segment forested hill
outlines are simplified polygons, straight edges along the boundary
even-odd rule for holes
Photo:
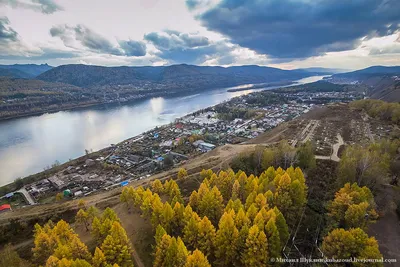
[[[46,64],[37,65],[35,64],[15,64],[13,65],[0,65],[0,76],[4,76],[14,78],[33,78],[53,68],[53,67]]]
[[[373,66],[371,67],[351,72],[341,73],[333,75],[333,78],[347,78],[360,79],[373,76],[392,75],[400,75],[400,66],[393,66],[389,67],[383,66]]]
[[[369,97],[386,101],[391,102],[400,102],[400,66],[387,67],[381,66],[374,66],[368,68],[351,72],[345,73],[335,74],[328,80],[335,83],[360,83],[365,85],[369,87],[368,94]]]
[[[159,87],[161,84],[164,89],[210,88],[235,85],[249,83],[257,83],[281,81],[291,81],[315,75],[317,73],[300,70],[283,70],[275,68],[256,66],[218,67],[198,66],[183,64],[179,65],[151,67],[111,67],[80,65],[65,65],[54,68],[38,76],[38,79],[53,82],[61,82],[83,87],[129,85],[141,87],[145,86],[152,87]]]

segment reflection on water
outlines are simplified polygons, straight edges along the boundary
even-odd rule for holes
[[[41,171],[45,166],[49,166],[57,160],[63,162],[83,155],[86,149],[98,150],[105,147],[141,133],[157,126],[171,122],[176,118],[199,109],[214,105],[234,97],[250,93],[256,90],[250,90],[234,92],[228,92],[224,89],[211,90],[192,95],[166,98],[160,97],[150,99],[121,106],[110,106],[94,107],[87,109],[60,112],[0,122],[0,185],[8,184],[18,177],[23,177]],[[311,77],[298,81],[302,83],[316,81],[323,77]]]

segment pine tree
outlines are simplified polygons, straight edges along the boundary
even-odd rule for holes
[[[130,243],[127,236],[125,231],[120,224],[116,221],[114,221],[109,234],[106,238],[101,246],[101,249],[106,259],[108,264],[117,264],[121,266],[133,266],[131,256],[131,250]]]
[[[246,248],[243,254],[243,261],[245,266],[266,266],[268,262],[268,249],[267,240],[266,236],[264,232],[259,230],[258,226],[252,226],[249,230],[248,236],[246,240]]]
[[[219,224],[219,228],[216,234],[215,244],[216,248],[215,254],[217,261],[218,265],[223,266],[233,265],[237,257],[236,253],[237,243],[239,235],[239,232],[235,225],[233,217],[234,217],[232,212],[230,213],[224,213],[220,220]]]
[[[193,253],[188,256],[185,264],[184,267],[211,267],[210,263],[208,261],[206,256],[200,251],[196,249]]]

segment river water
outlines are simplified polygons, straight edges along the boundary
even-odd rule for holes
[[[84,155],[86,149],[95,151],[134,136],[158,126],[172,122],[177,118],[200,109],[215,105],[231,98],[263,89],[259,89],[231,92],[227,92],[227,88],[222,89],[208,90],[193,95],[170,97],[158,97],[121,105],[105,105],[69,111],[64,111],[36,116],[0,121],[0,186],[11,182],[20,177],[24,177],[41,171],[47,166],[53,164],[56,160],[62,163],[74,158]],[[298,83],[307,83],[319,80],[324,76],[315,76],[299,80]],[[271,87],[266,89],[277,88]]]

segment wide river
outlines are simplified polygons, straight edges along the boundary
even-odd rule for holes
[[[61,163],[83,155],[86,149],[95,151],[134,136],[158,126],[169,123],[186,114],[217,104],[234,97],[250,93],[257,90],[270,89],[277,87],[232,92],[227,92],[226,88],[222,89],[208,90],[192,95],[176,97],[158,97],[120,105],[105,105],[69,111],[64,111],[36,116],[0,121],[0,186],[11,182],[20,177],[24,177],[41,171],[47,166],[53,164],[56,160]],[[297,81],[301,83],[307,83],[319,80],[324,76],[315,76]]]

